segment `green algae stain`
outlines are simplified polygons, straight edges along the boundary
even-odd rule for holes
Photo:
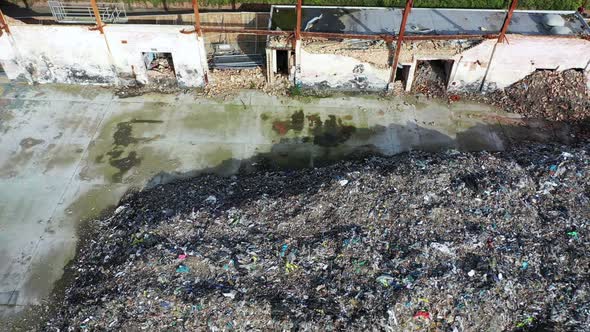
[[[89,151],[87,159],[92,162],[83,169],[80,173],[80,178],[92,178],[100,174],[111,182],[116,183],[122,183],[125,177],[130,170],[140,166],[144,158],[137,152],[138,148],[162,137],[159,135],[155,135],[146,137],[142,134],[153,130],[158,126],[162,125],[165,122],[159,119],[163,112],[156,106],[154,109],[144,109],[134,112],[129,112],[116,116],[111,119],[103,126],[97,139],[90,144]]]

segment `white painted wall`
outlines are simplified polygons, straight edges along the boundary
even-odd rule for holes
[[[6,74],[9,79],[16,79],[31,80],[27,72],[22,70],[17,60],[20,56],[17,51],[12,45],[13,41],[12,35],[5,33],[0,37],[0,64],[3,68]]]
[[[455,63],[451,76],[449,90],[471,90],[475,87],[480,87],[485,75],[484,91],[504,88],[520,80],[538,69],[556,69],[560,71],[574,68],[587,69],[590,61],[590,41],[579,39],[509,35],[507,43],[497,44],[491,63],[489,63],[496,40],[488,40],[454,57]]]
[[[4,34],[0,39],[0,60],[9,78],[23,77],[32,82],[45,83],[116,84],[132,78],[132,64],[137,78],[142,84],[147,82],[146,68],[141,59],[141,52],[172,52],[177,78],[180,86],[185,87],[203,86],[206,70],[206,56],[202,41],[197,39],[195,34],[183,34],[179,32],[182,28],[191,28],[186,26],[130,25],[106,25],[104,36],[97,31],[90,31],[88,26],[56,25],[52,26],[32,25],[17,25],[11,26],[12,35]]]
[[[449,81],[448,91],[459,90],[465,90],[474,91],[478,90],[481,86],[482,81],[486,74],[490,61],[496,40],[484,40],[482,43],[451,58],[455,60]]]
[[[88,26],[54,26],[32,25],[12,25],[11,30],[11,35],[4,34],[0,39],[3,43],[0,49],[0,59],[8,58],[2,62],[3,66],[6,61],[11,62],[13,66],[4,66],[9,78],[24,77],[37,83],[92,83],[111,84],[115,82],[116,75],[108,58],[106,44],[103,36],[98,32],[88,30]]]
[[[494,89],[494,85],[498,88],[503,88],[512,84],[538,69],[556,69],[560,71],[577,68],[582,69],[586,69],[590,60],[590,41],[579,39],[542,37],[537,37],[509,36],[509,43],[498,44],[496,48],[490,69],[484,87],[486,89]]]
[[[355,89],[382,90],[386,89],[388,84],[390,73],[389,69],[381,69],[351,57],[339,55],[325,54],[317,54],[309,53],[302,49],[300,50],[300,70],[296,75],[296,82],[306,86],[320,86],[324,85],[326,88],[343,89]]]

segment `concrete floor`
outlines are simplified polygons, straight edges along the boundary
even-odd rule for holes
[[[284,166],[312,166],[324,161],[338,159],[356,151],[374,151],[389,154],[415,149],[433,150],[450,147],[466,150],[502,150],[510,141],[525,138],[553,139],[555,135],[567,138],[567,128],[549,129],[541,122],[525,123],[516,116],[499,112],[487,106],[462,103],[448,104],[412,98],[386,100],[375,97],[352,97],[281,99],[248,90],[226,101],[199,98],[192,94],[166,95],[150,95],[119,100],[109,89],[87,86],[42,85],[37,87],[0,81],[0,316],[6,318],[18,312],[26,305],[37,304],[50,293],[55,281],[61,277],[64,265],[75,255],[77,231],[82,222],[97,216],[104,208],[115,205],[125,192],[203,170],[230,174],[257,155],[264,155]]]

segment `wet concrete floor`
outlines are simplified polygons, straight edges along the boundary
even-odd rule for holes
[[[152,94],[120,100],[108,89],[86,86],[43,85],[35,86],[0,83],[0,317],[10,317],[29,304],[37,304],[49,294],[55,281],[61,277],[64,265],[74,256],[77,240],[77,229],[82,221],[95,217],[105,208],[114,206],[124,193],[204,170],[230,175],[256,156],[266,156],[279,167],[313,166],[358,152],[377,152],[389,155],[410,150],[435,150],[451,148],[466,150],[502,150],[513,141],[532,138],[540,140],[568,139],[568,129],[563,127],[549,127],[541,121],[525,121],[514,115],[501,112],[488,106],[466,103],[449,104],[420,98],[383,99],[375,96],[289,99],[272,97],[253,91],[245,91],[227,101],[199,98],[192,94],[164,95]]]

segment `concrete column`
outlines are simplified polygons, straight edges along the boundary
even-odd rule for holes
[[[204,37],[202,36],[198,36],[197,34],[197,43],[199,50],[198,50],[203,70],[203,78],[204,82],[203,86],[207,84],[209,75],[209,71],[207,59],[207,53],[206,51]]]
[[[293,69],[293,73],[292,80],[296,86],[298,84],[302,81],[300,79],[301,71],[301,40],[297,40],[295,43],[295,65]]]
[[[273,55],[275,52],[274,50],[267,48],[266,49],[266,70],[267,80],[269,84],[272,84],[274,79],[274,75],[272,67],[273,67]]]

